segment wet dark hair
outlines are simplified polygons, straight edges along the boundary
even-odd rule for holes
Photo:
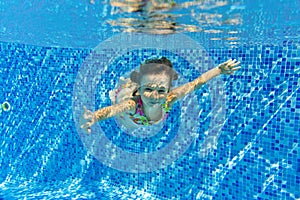
[[[170,60],[165,57],[161,57],[160,59],[149,59],[145,61],[145,64],[153,63],[162,64],[166,65],[172,68],[173,68],[173,66]]]
[[[134,71],[131,73],[130,78],[132,81],[137,83],[140,84],[141,77],[144,75],[149,74],[160,74],[164,73],[170,76],[170,87],[173,80],[177,80],[178,76],[177,72],[173,69],[173,66],[170,60],[165,57],[162,57],[158,59],[151,59],[144,61],[146,62],[142,64],[141,63],[139,72],[135,71]]]

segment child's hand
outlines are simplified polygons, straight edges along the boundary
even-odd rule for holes
[[[84,107],[84,110],[83,117],[81,121],[81,128],[85,130],[87,133],[91,133],[91,126],[96,122],[96,118],[92,111],[86,109],[85,105]]]
[[[218,64],[218,68],[221,70],[221,74],[230,74],[230,75],[234,73],[234,71],[235,71],[241,68],[242,67],[238,66],[240,64],[239,60],[237,63],[236,59],[232,60],[233,59],[229,59],[229,60],[225,62],[220,64],[219,66]]]

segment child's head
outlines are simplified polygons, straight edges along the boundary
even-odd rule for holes
[[[139,72],[135,71],[132,72],[130,76],[130,79],[134,82],[135,82],[141,86],[142,86],[141,83],[142,77],[146,75],[154,75],[158,77],[163,78],[168,77],[169,84],[170,88],[172,85],[172,81],[177,79],[178,78],[178,74],[177,73],[173,68],[171,61],[166,58],[167,57],[163,57],[159,59],[154,59],[146,60],[145,63],[142,64],[141,63]]]
[[[141,65],[139,72],[135,71],[131,73],[130,77],[132,81],[137,83],[140,87],[139,88],[139,92],[141,96],[143,101],[146,105],[151,107],[155,105],[162,104],[164,101],[172,85],[172,81],[177,79],[178,75],[172,67],[172,64],[167,58],[163,57],[159,59],[148,60],[143,64]]]

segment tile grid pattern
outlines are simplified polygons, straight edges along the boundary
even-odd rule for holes
[[[14,197],[18,198],[30,195],[44,197],[50,194],[57,197],[68,194],[70,197],[136,199],[246,199],[300,199],[299,187],[300,182],[299,131],[300,96],[299,86],[300,47],[292,44],[280,46],[254,46],[231,49],[209,49],[209,53],[215,62],[219,63],[229,58],[236,58],[242,61],[243,70],[232,76],[223,76],[227,100],[227,121],[218,140],[218,147],[207,159],[199,159],[197,152],[203,137],[202,133],[208,123],[199,119],[203,126],[199,132],[199,137],[182,157],[167,168],[144,174],[133,174],[116,171],[102,164],[86,151],[76,132],[72,116],[72,91],[77,72],[84,59],[92,51],[77,49],[40,47],[9,43],[0,43],[0,61],[1,97],[12,105],[12,109],[9,113],[1,112],[1,157],[0,162],[3,167],[0,177],[2,187],[0,198]],[[124,57],[124,67],[128,62],[139,61],[139,55],[145,56],[162,54],[179,62],[173,54],[153,50],[145,53],[134,52]],[[128,150],[138,151],[155,150],[156,146],[151,144],[151,140],[132,147],[127,146]],[[206,99],[200,106],[204,109],[202,118],[209,113],[209,105],[204,94],[209,92],[206,86],[196,93]],[[108,71],[102,84],[111,84],[104,88],[112,88],[116,82],[110,79],[117,76]],[[190,67],[188,62],[174,68],[183,74]],[[113,130],[112,119],[110,123],[104,122],[101,126],[111,125],[107,130]],[[199,74],[190,69],[191,79]],[[120,75],[127,69],[119,65]],[[174,113],[179,112],[179,106],[175,104]],[[135,143],[128,136],[125,142]],[[143,144],[149,144],[146,150]],[[133,55],[137,56],[129,61]],[[196,53],[191,52],[191,57]],[[170,138],[163,141],[169,142]]]

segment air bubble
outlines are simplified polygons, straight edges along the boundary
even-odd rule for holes
[[[8,112],[11,108],[11,104],[10,106],[9,102],[6,101],[2,103],[2,107],[3,111]]]

